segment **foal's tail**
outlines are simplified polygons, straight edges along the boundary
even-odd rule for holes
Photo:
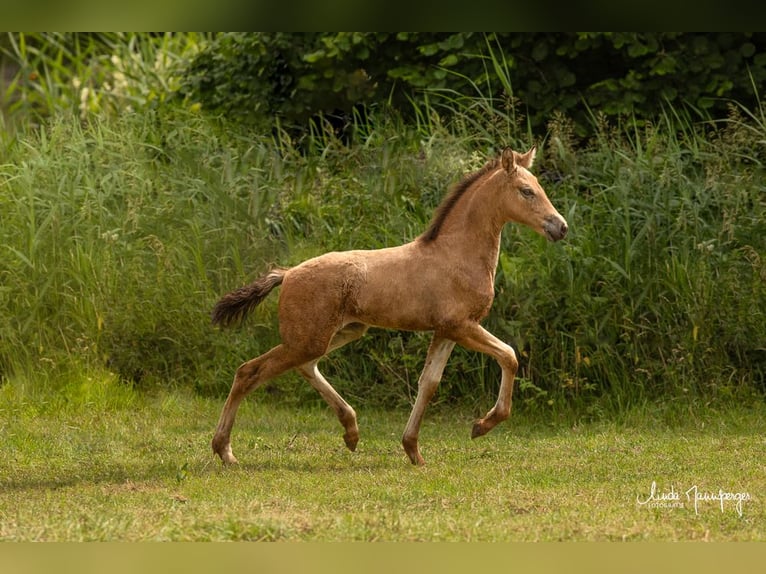
[[[249,285],[237,289],[223,296],[217,303],[212,312],[212,323],[227,326],[242,319],[266,297],[274,288],[282,283],[287,269],[276,268],[272,270],[266,275],[258,279]]]

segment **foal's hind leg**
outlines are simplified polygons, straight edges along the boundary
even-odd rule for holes
[[[230,446],[230,435],[239,405],[246,395],[270,379],[305,361],[306,357],[293,351],[281,344],[262,355],[244,363],[238,368],[230,392],[222,410],[212,443],[213,451],[218,454],[224,463],[231,464],[238,462]]]
[[[318,370],[317,365],[317,360],[298,367],[298,370],[301,374],[319,393],[335,412],[339,420],[344,427],[345,432],[343,437],[346,445],[351,451],[355,451],[359,438],[359,434],[356,414],[354,410],[327,381]]]
[[[301,374],[319,393],[335,412],[345,430],[344,437],[345,444],[351,451],[355,451],[359,438],[359,434],[356,414],[354,410],[327,381],[319,371],[317,365],[319,361],[315,360],[300,366],[298,370]],[[359,323],[353,323],[340,330],[333,339],[327,352],[329,352],[363,336],[367,330],[367,326]]]
[[[419,451],[418,444],[418,437],[423,415],[430,400],[433,396],[441,379],[444,367],[455,345],[454,341],[434,335],[428,351],[425,365],[418,382],[418,394],[403,435],[402,444],[412,463],[420,465],[424,464],[424,460]]]

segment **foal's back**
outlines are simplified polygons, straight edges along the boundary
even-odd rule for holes
[[[375,250],[357,250],[342,252],[332,252],[310,259],[287,271],[280,292],[280,326],[286,321],[297,320],[299,314],[301,322],[311,322],[318,330],[337,329],[349,323],[361,323],[372,326],[409,330],[433,330],[433,320],[429,311],[437,285],[444,274],[438,259],[423,253],[416,241],[399,246]],[[298,314],[292,312],[293,308],[300,309]]]

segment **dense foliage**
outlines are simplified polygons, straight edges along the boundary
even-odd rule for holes
[[[591,131],[589,109],[611,116],[633,116],[647,120],[669,107],[687,106],[714,115],[726,115],[725,98],[748,104],[755,102],[755,87],[766,81],[766,34],[742,33],[378,33],[237,33],[221,34],[193,60],[182,81],[181,92],[208,109],[220,111],[232,117],[266,126],[276,117],[288,124],[302,124],[318,114],[350,118],[359,107],[389,105],[409,113],[411,99],[421,100],[425,89],[432,98],[439,93],[447,107],[455,99],[484,98],[500,113],[514,107],[527,116],[531,127],[537,134],[544,131],[553,111],[572,117],[579,132]]]
[[[187,35],[152,38],[136,36],[112,44],[113,56],[95,58],[102,83],[68,79],[47,92],[44,67],[36,67],[40,80],[32,90],[29,69],[23,66],[9,105],[9,128],[0,136],[0,372],[3,384],[21,379],[55,384],[63,371],[109,371],[138,386],[183,385],[205,393],[225,393],[236,365],[276,344],[275,295],[241,328],[223,332],[210,328],[208,312],[221,294],[250,280],[272,263],[291,265],[328,250],[383,247],[407,241],[421,232],[450,184],[508,143],[520,149],[530,144],[526,119],[509,113],[487,116],[492,100],[442,100],[447,109],[413,99],[410,120],[392,110],[374,109],[350,125],[352,144],[346,145],[331,128],[318,123],[300,145],[276,125],[260,131],[247,122],[204,115],[195,101],[172,98],[199,46]],[[573,119],[562,113],[550,116],[535,172],[570,225],[570,236],[555,246],[519,226],[506,227],[497,278],[497,297],[486,327],[518,347],[523,360],[517,390],[523,408],[559,409],[580,408],[589,416],[654,398],[710,402],[762,396],[766,382],[766,198],[764,183],[766,117],[762,109],[731,103],[721,122],[698,122],[670,103],[649,121],[614,121],[594,108],[586,139],[579,135]],[[427,334],[377,331],[326,359],[324,371],[340,392],[354,402],[400,403],[412,399],[428,342]],[[499,374],[492,360],[457,349],[448,365],[440,398],[493,403]],[[282,396],[319,401],[311,389],[289,377],[269,387]],[[328,56],[316,55],[317,70],[332,69]],[[741,73],[730,81],[741,86],[751,77]],[[487,70],[499,83],[503,66]],[[233,38],[221,36],[200,53]],[[76,69],[84,74],[91,66],[83,60]],[[496,57],[502,45],[490,40]],[[68,68],[46,67],[59,75]]]

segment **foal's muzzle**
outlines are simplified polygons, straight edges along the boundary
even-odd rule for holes
[[[565,220],[562,217],[553,215],[546,218],[543,225],[543,229],[547,237],[551,241],[557,241],[563,239],[566,235],[568,230],[568,226]]]

